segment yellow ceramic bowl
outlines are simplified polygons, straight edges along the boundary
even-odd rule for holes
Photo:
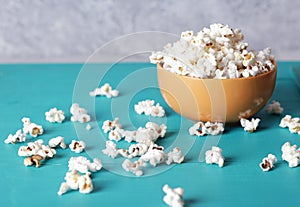
[[[263,108],[270,98],[274,90],[276,79],[277,66],[275,63],[275,69],[266,73],[254,77],[233,79],[202,79],[179,75],[168,71],[162,68],[161,64],[157,64],[157,68],[158,82],[162,95],[169,106],[180,115],[196,121],[210,121],[233,122],[237,122],[241,118],[249,118]]]

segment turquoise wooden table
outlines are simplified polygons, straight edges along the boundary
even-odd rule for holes
[[[147,63],[91,64],[87,65],[77,64],[30,64],[0,65],[0,136],[2,140],[0,146],[0,152],[1,206],[42,206],[46,207],[63,206],[130,206],[134,207],[147,206],[164,206],[162,186],[167,183],[172,187],[181,187],[185,189],[184,198],[186,206],[284,206],[300,205],[300,167],[294,168],[289,168],[286,162],[281,161],[281,145],[287,141],[300,146],[300,136],[296,134],[290,134],[288,129],[279,128],[278,124],[284,115],[300,116],[299,104],[300,100],[300,94],[292,68],[300,64],[300,62],[279,62],[276,87],[272,99],[279,100],[284,108],[284,114],[280,116],[268,115],[264,109],[254,116],[262,119],[258,130],[254,133],[247,133],[239,126],[225,126],[225,131],[220,137],[193,137],[188,134],[188,128],[192,125],[191,121],[181,117],[172,111],[163,100],[158,89],[156,78],[155,66]],[[160,123],[165,123],[168,127],[166,137],[160,140],[159,144],[164,146],[166,150],[170,150],[173,146],[180,146],[186,155],[185,162],[179,165],[147,167],[142,177],[136,177],[122,170],[120,165],[122,158],[113,159],[105,157],[101,152],[108,137],[99,128],[104,120],[113,118],[118,117],[125,128],[132,129],[144,125],[148,120]],[[21,117],[29,116],[33,122],[40,124],[44,127],[45,133],[39,137],[46,142],[51,138],[60,135],[65,137],[67,144],[73,139],[83,139],[87,144],[86,152],[77,155],[69,150],[58,149],[56,157],[48,160],[39,168],[23,166],[23,158],[17,156],[18,149],[23,143],[8,145],[3,142],[9,133],[13,133],[22,127]],[[89,158],[99,157],[102,161],[105,169],[93,174],[94,191],[90,194],[84,195],[76,191],[71,191],[59,197],[57,192],[68,168],[67,163],[70,157],[83,155]],[[163,118],[153,118],[137,115],[133,110],[133,105],[139,101],[147,98],[154,99],[166,109],[167,116]],[[200,162],[204,146],[210,143],[217,142],[222,149],[225,157],[225,166],[221,169],[216,165],[210,165]],[[69,108],[75,100],[84,107],[92,114],[92,131],[87,131],[84,124],[70,122]],[[113,99],[107,99],[103,97],[89,97],[88,92],[108,81],[115,88],[120,89],[120,96]],[[66,121],[61,124],[53,124],[46,121],[44,113],[52,107],[56,107],[64,111],[67,117]],[[274,153],[279,159],[275,168],[269,172],[263,172],[259,167],[260,160],[269,153]],[[128,146],[122,142],[117,146]],[[27,141],[34,141],[32,137]]]

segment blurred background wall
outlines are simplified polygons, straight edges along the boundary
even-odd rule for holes
[[[15,62],[83,62],[98,48],[108,42],[127,34],[145,31],[160,31],[180,35],[181,31],[190,30],[198,31],[204,27],[217,22],[228,24],[234,28],[241,28],[251,49],[256,50],[271,47],[277,59],[284,60],[300,60],[300,1],[296,0],[218,0],[187,0],[183,1],[175,0],[118,0],[0,0],[0,63]],[[110,61],[114,55],[118,53],[118,49],[101,59],[101,61]],[[149,61],[144,57],[132,57],[132,61]],[[130,47],[133,43],[129,41],[128,46],[122,46],[123,51]],[[151,40],[147,40],[145,44],[151,44]]]

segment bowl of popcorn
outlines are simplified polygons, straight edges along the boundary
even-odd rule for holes
[[[257,52],[248,50],[248,43],[244,42],[244,36],[239,29],[232,29],[228,25],[216,24],[212,24],[209,28],[205,28],[194,35],[192,31],[182,32],[180,40],[172,44],[167,44],[162,51],[153,52],[150,58],[151,63],[157,64],[157,69],[158,83],[163,97],[169,106],[180,115],[196,121],[209,121],[236,122],[243,118],[249,118],[263,108],[272,95],[275,86],[277,66],[270,48],[265,49]]]

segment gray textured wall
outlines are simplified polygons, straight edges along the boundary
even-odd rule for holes
[[[119,1],[105,0],[101,1],[91,0],[0,0],[0,62],[60,61],[84,61],[96,49],[102,45],[120,36],[136,32],[147,31],[160,31],[172,33],[179,35],[181,31],[188,30],[198,31],[203,27],[215,22],[225,23],[235,28],[241,28],[246,36],[246,40],[254,50],[270,46],[277,58],[282,60],[293,59],[300,59],[300,11],[300,1],[296,0],[289,1],[285,0],[246,0],[189,0],[183,1],[135,0]],[[109,61],[114,53],[110,53],[103,60]],[[141,61],[148,61],[143,57],[134,58]]]

